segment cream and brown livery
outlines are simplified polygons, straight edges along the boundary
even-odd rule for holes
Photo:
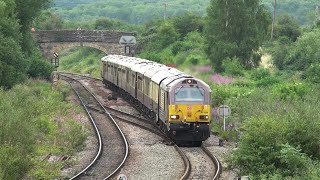
[[[210,136],[210,101],[211,89],[207,84],[200,80],[184,73],[176,69],[151,61],[143,59],[118,55],[108,55],[102,59],[102,76],[104,84],[116,91],[136,106],[145,115],[156,121],[162,131],[168,135],[178,144],[190,143],[195,146],[199,146],[205,140]]]

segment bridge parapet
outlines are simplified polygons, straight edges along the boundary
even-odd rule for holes
[[[108,54],[125,54],[124,49],[125,51],[125,46],[118,43],[122,36],[136,36],[136,33],[132,32],[104,31],[106,30],[42,30],[38,31],[34,31],[32,34],[35,40],[39,45],[42,52],[43,56],[50,60],[53,56],[53,52],[58,52],[62,50],[67,48],[78,47],[89,47],[98,49]],[[134,45],[129,45],[133,47],[134,49]]]
[[[61,30],[41,31],[42,30],[33,32],[34,37],[38,43],[59,42],[97,42],[114,43],[118,43],[122,35],[123,36],[135,36],[136,34],[137,33],[129,32],[108,31],[102,30]]]

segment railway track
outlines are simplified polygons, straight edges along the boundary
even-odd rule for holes
[[[148,120],[144,120],[144,125],[140,123],[139,124],[139,120],[137,121],[128,120],[127,118],[121,117],[121,115],[114,115],[118,120],[123,121],[130,124],[141,128],[148,131],[161,137],[165,140],[167,145],[173,145],[176,151],[178,152],[182,159],[185,167],[182,175],[180,178],[180,180],[188,180],[191,172],[191,165],[189,160],[185,153],[181,149],[180,147],[179,147],[175,144],[164,134],[156,128],[155,128],[153,123],[152,122]],[[135,117],[131,115],[124,112],[119,111],[117,112],[121,112],[122,115],[126,116]],[[147,124],[152,125],[152,127],[148,126],[145,125]],[[136,118],[141,120],[143,118],[137,117]]]
[[[191,164],[192,165],[190,174],[188,178],[189,179],[212,179],[214,180],[219,178],[221,171],[221,167],[219,162],[217,158],[213,155],[210,152],[206,147],[202,145],[201,147],[185,147],[181,148],[189,159]]]
[[[146,130],[152,133],[162,137],[164,140],[168,142],[167,144],[173,145],[176,150],[180,155],[184,163],[185,169],[180,179],[214,179],[214,180],[219,178],[222,170],[219,160],[204,146],[194,148],[186,147],[181,148],[176,145],[170,140],[155,126],[154,122],[141,117],[136,116],[126,112],[122,111],[106,106],[103,107],[108,110],[113,117],[117,120],[123,121]],[[88,76],[83,76],[79,74],[75,74],[78,78],[82,78],[101,81],[100,79],[95,78],[91,78]],[[102,110],[93,106],[89,106],[89,108],[97,112]],[[71,75],[73,73],[68,73]]]
[[[114,176],[120,169],[123,165],[128,156],[129,152],[128,143],[123,133],[115,121],[112,117],[91,92],[80,82],[75,78],[73,78],[69,75],[61,74],[63,80],[67,81],[73,89],[77,95],[80,101],[87,113],[91,120],[93,126],[96,132],[97,137],[99,141],[98,145],[99,147],[94,158],[79,172],[69,179],[108,179]],[[95,110],[91,108],[94,106]]]
[[[218,179],[222,170],[220,163],[217,157],[215,156],[203,145],[199,147],[192,148],[188,147],[183,148],[179,147],[174,144],[175,148],[179,153],[183,159],[186,169],[183,175],[180,179],[214,179],[212,180]],[[120,114],[116,115],[112,115],[117,119],[121,120],[149,131],[160,136],[168,142],[169,145],[174,143],[169,139],[156,127],[151,128],[141,124],[139,122],[143,121],[147,124],[154,126],[154,123],[146,119],[135,116],[122,111],[117,110],[112,108],[107,108]],[[121,117],[121,115],[126,116],[124,117],[130,116],[128,117],[136,118],[138,121],[133,122],[133,121],[126,119],[128,118]]]

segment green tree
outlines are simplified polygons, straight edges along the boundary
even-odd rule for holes
[[[284,60],[284,64],[288,69],[297,70],[305,70],[313,63],[320,63],[320,51],[319,53],[320,45],[320,29],[314,29],[313,31],[306,33],[297,40],[291,47],[285,59]]]
[[[95,29],[104,30],[118,30],[122,28],[123,26],[124,28],[126,24],[125,24],[120,21],[108,18],[102,17],[104,18],[100,18],[95,21],[94,26]]]
[[[222,62],[225,58],[239,58],[241,64],[247,68],[258,66],[260,59],[260,55],[257,56],[258,50],[267,34],[267,30],[271,20],[270,15],[261,4],[259,0],[212,0],[207,10],[206,43],[206,53],[218,71],[222,70],[221,66]]]
[[[285,36],[289,38],[292,41],[296,41],[298,37],[299,37],[301,33],[300,26],[298,23],[298,21],[291,17],[287,15],[284,15],[279,17],[275,27],[275,38],[282,37],[280,36]]]
[[[173,24],[176,30],[181,36],[181,38],[183,38],[190,32],[196,31],[202,33],[202,32],[204,28],[204,22],[202,17],[193,13],[187,13],[183,15],[175,17],[172,19]]]
[[[158,20],[160,21],[151,22],[147,24],[146,25],[146,29],[144,33],[143,32],[143,37],[140,41],[140,45],[143,47],[138,47],[146,50],[150,50],[157,51],[157,52],[161,51],[167,47],[171,44],[175,42],[179,39],[179,34],[174,27],[174,26],[171,21],[164,21]]]
[[[22,40],[21,45],[23,52],[27,55],[32,54],[33,45],[32,41],[31,30],[31,26],[33,21],[36,17],[40,15],[41,11],[46,8],[49,7],[51,0],[15,0],[16,6],[16,7],[15,11],[17,15],[17,19],[18,19],[21,26],[20,28],[20,32],[21,32],[23,37]]]
[[[20,82],[24,80],[25,78],[28,67],[29,60],[33,56],[31,55],[35,53],[31,35],[31,24],[33,20],[40,12],[50,1],[48,0],[39,0],[41,1],[29,0],[25,1],[19,0],[0,0],[0,40],[0,86],[1,86],[7,89]]]
[[[9,37],[4,37],[0,32],[0,40],[1,38],[0,45],[0,86],[5,87],[3,88],[7,89],[11,88],[14,84],[21,82],[25,77],[26,67],[26,63],[23,58],[23,55],[21,49],[19,45],[14,39]]]
[[[47,11],[43,13],[34,20],[33,25],[36,29],[47,30],[51,30],[62,29],[64,22],[58,15],[53,14],[50,12]]]

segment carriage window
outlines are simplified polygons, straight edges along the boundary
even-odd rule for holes
[[[142,91],[142,79],[139,75],[138,78],[137,89],[141,91]]]
[[[105,64],[103,64],[103,72],[105,73],[107,70],[107,65]]]
[[[182,87],[182,86],[175,89],[175,101],[178,102],[203,102],[204,100],[204,92],[203,88],[195,87]]]
[[[129,72],[127,70],[126,74],[126,78],[128,84],[129,82]]]
[[[131,81],[133,88],[135,85],[135,75],[132,75],[132,81]]]
[[[144,94],[149,95],[149,83],[147,82],[147,78],[145,78],[144,80],[144,84],[145,88],[144,86],[145,92],[146,93]]]

